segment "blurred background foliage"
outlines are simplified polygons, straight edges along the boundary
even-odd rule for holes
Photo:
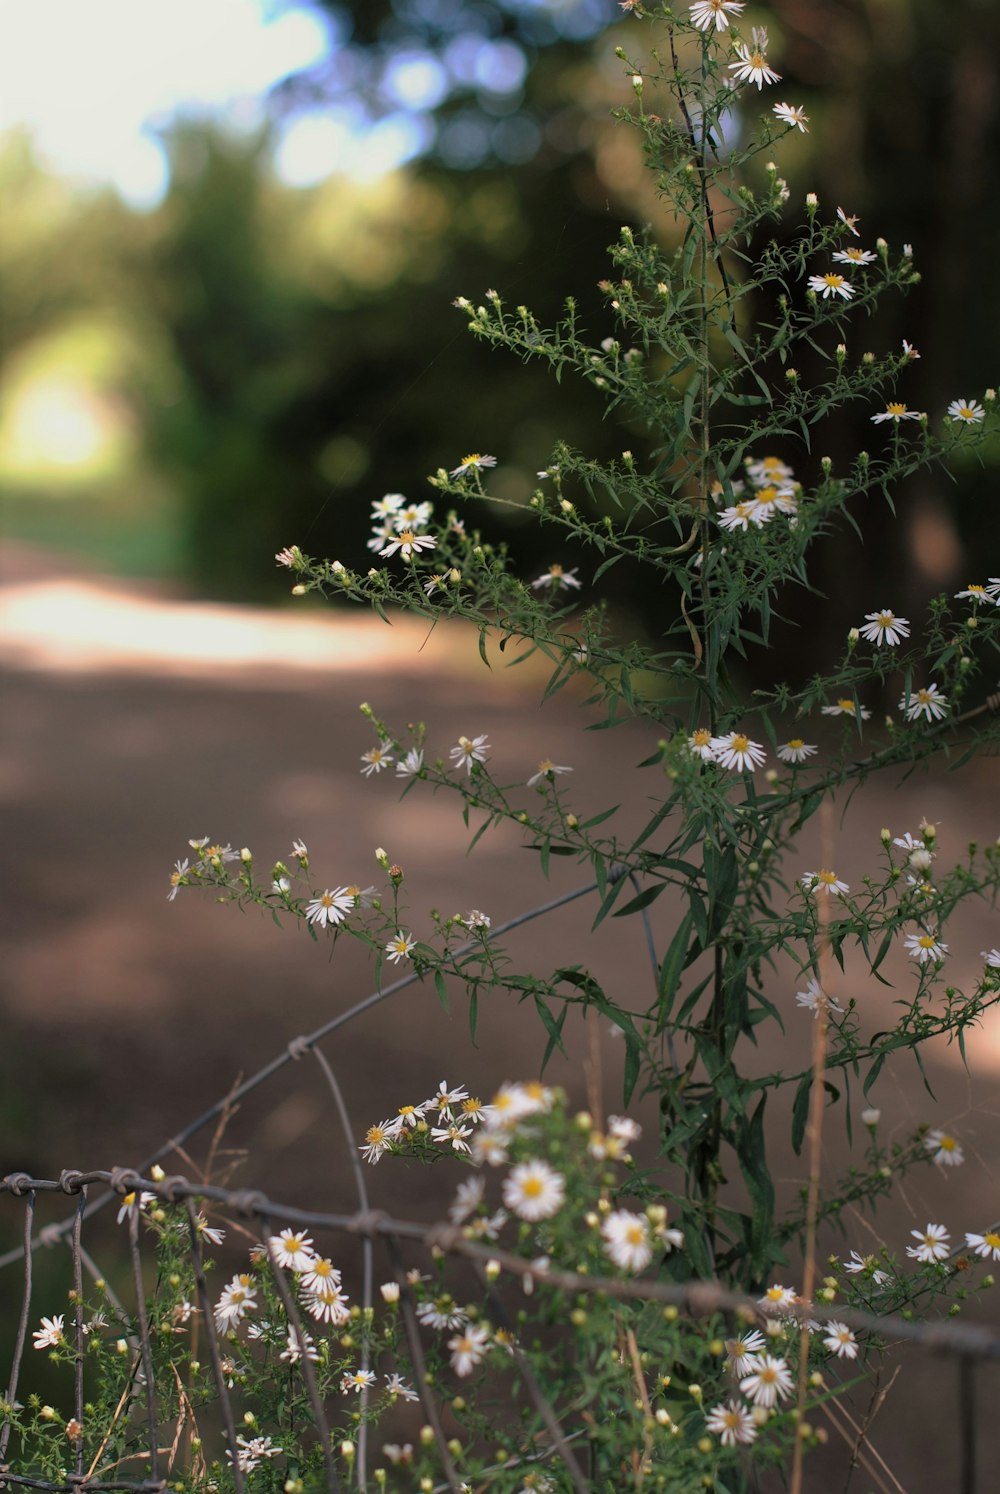
[[[7,208],[0,252],[4,326],[0,469],[8,534],[89,556],[111,571],[173,578],[204,596],[279,600],[289,585],[271,557],[286,544],[366,565],[369,501],[390,490],[425,497],[424,476],[476,449],[499,455],[493,491],[525,505],[557,438],[604,458],[628,446],[643,454],[645,434],[608,418],[595,390],[555,385],[541,367],[522,366],[472,342],[451,302],[458,293],[479,300],[488,286],[550,321],[571,292],[595,342],[615,332],[598,289],[619,224],[651,222],[666,239],[673,230],[642,166],[639,139],[609,116],[630,95],[614,46],[642,53],[655,33],[605,0],[323,0],[327,55],[277,83],[251,130],[241,117],[188,111],[160,127],[170,180],[160,203],[139,211],[109,188],[63,179],[40,159],[25,127],[0,136],[0,185]],[[745,19],[767,22],[781,86],[765,96],[744,90],[745,125],[777,98],[805,104],[812,133],[783,141],[778,164],[792,187],[791,211],[808,190],[860,217],[864,242],[911,243],[923,279],[906,305],[895,301],[864,334],[867,347],[894,347],[904,335],[922,351],[899,394],[937,418],[950,400],[999,383],[1000,282],[991,265],[1000,236],[1000,6],[979,0],[772,0],[749,7]],[[855,619],[855,597],[910,613],[935,589],[1000,570],[1000,525],[983,535],[982,500],[994,505],[1000,452],[962,473],[917,481],[894,519],[888,510],[866,516],[867,540],[835,539],[818,558],[816,582],[833,600],[823,620],[838,632]],[[350,117],[360,163],[388,129],[406,140],[394,170],[341,170],[310,186],[291,185],[278,168],[280,134],[293,119],[317,129]],[[518,508],[496,507],[495,526],[527,568],[549,564],[551,535],[521,523]],[[824,451],[839,462],[876,439],[862,410],[824,436]],[[658,603],[616,569],[617,599],[637,628]],[[784,451],[807,484],[817,458]]]

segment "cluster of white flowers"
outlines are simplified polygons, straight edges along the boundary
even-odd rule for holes
[[[392,1147],[418,1137],[432,1141],[456,1152],[469,1153],[472,1146],[475,1128],[488,1119],[490,1110],[463,1086],[451,1086],[443,1079],[434,1095],[416,1104],[404,1104],[393,1117],[368,1128],[361,1151],[365,1160],[374,1165]]]
[[[762,745],[749,739],[744,733],[735,731],[716,737],[707,728],[699,728],[687,739],[688,748],[703,761],[715,763],[732,771],[752,772],[766,760],[766,753]]]
[[[966,424],[977,424],[985,419],[986,411],[983,405],[977,401],[958,398],[950,402],[946,413],[948,419]],[[884,410],[870,417],[873,423],[891,422],[898,427],[903,420],[927,420],[925,412],[910,410],[905,403],[898,401],[889,401]],[[910,357],[918,356],[904,342],[904,348]]]
[[[747,480],[751,484],[748,492],[744,481],[733,482],[729,489],[738,502],[721,510],[716,517],[721,529],[730,531],[741,530],[745,532],[751,527],[759,528],[779,516],[783,516],[793,523],[795,519],[801,487],[795,480],[792,469],[776,457],[769,456],[759,459],[747,458],[745,464]],[[719,486],[712,493],[719,495],[725,491]]]
[[[408,503],[403,494],[391,493],[372,503],[373,534],[367,543],[368,548],[382,557],[391,557],[398,552],[405,561],[421,551],[436,548],[437,539],[426,532],[433,510],[431,502]]]

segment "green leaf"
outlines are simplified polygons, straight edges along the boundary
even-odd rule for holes
[[[616,910],[613,916],[617,918],[625,917],[640,911],[654,902],[666,888],[667,884],[663,882],[659,882],[649,887],[645,888],[622,907]]]
[[[445,981],[441,970],[436,970],[434,974],[434,981],[437,993],[442,1006],[445,1012],[450,1014],[449,1000]]]
[[[688,948],[693,927],[693,921],[690,912],[683,917],[665,954],[660,966],[657,986],[659,998],[659,1006],[657,1018],[657,1032],[662,1031],[667,1019],[670,1015],[681,974],[688,961]]]
[[[548,1040],[543,1057],[541,1067],[543,1072],[553,1052],[557,1047],[565,1056],[565,1050],[562,1038],[562,1029],[568,1009],[565,1004],[556,1018],[540,996],[536,994],[534,998],[536,1010],[548,1034]]]
[[[811,1073],[806,1073],[800,1078],[796,1091],[793,1105],[791,1141],[796,1155],[800,1155],[808,1118],[812,1078]]]

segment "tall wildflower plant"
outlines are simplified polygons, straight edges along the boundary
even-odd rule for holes
[[[878,1318],[965,1294],[990,1278],[955,1277],[951,1227],[929,1221],[898,1254],[833,1256],[817,1277],[817,1229],[851,1202],[873,1202],[909,1167],[962,1161],[960,1139],[926,1128],[893,1147],[878,1140],[877,1082],[887,1060],[942,1037],[960,1045],[1000,997],[1000,949],[986,949],[966,990],[951,982],[948,920],[964,900],[997,901],[1000,853],[992,840],[943,865],[933,824],[869,834],[870,871],[853,887],[839,875],[828,829],[819,865],[802,865],[796,838],[825,805],[879,771],[961,763],[996,744],[1000,577],[979,576],[911,622],[874,595],[827,672],[765,691],[748,690],[739,660],[777,636],[792,592],[810,590],[813,546],[875,501],[894,505],[910,475],[976,452],[999,426],[994,389],[925,413],[904,403],[913,346],[860,353],[856,328],[918,278],[910,250],[867,235],[852,214],[790,190],[776,164],[785,138],[809,120],[780,90],[762,26],[749,27],[738,0],[700,0],[686,11],[622,4],[655,35],[650,58],[620,52],[630,103],[619,118],[640,135],[665,220],[641,231],[624,227],[612,249],[603,336],[582,327],[572,298],[553,328],[493,292],[455,302],[476,338],[582,382],[643,437],[644,453],[602,462],[559,444],[530,503],[552,540],[553,565],[530,577],[476,524],[497,458],[476,452],[430,477],[431,497],[375,500],[370,562],[313,559],[293,544],[276,558],[296,574],[294,588],[471,624],[481,638],[549,661],[547,695],[584,680],[591,725],[636,719],[649,725],[648,816],[638,832],[616,834],[614,810],[571,808],[569,765],[546,760],[511,784],[494,773],[488,733],[438,745],[431,726],[398,727],[363,705],[374,734],[359,771],[393,776],[406,794],[449,789],[476,836],[511,820],[547,870],[554,856],[590,866],[602,919],[634,916],[641,941],[649,909],[668,889],[680,910],[657,957],[653,999],[626,1005],[574,960],[550,972],[519,972],[485,911],[448,919],[408,909],[402,871],[380,850],[376,875],[321,887],[304,842],[262,876],[252,851],[198,839],[174,869],[170,895],[193,886],[306,923],[318,941],[358,940],[371,951],[378,983],[402,973],[465,986],[471,1023],[490,990],[530,1000],[547,1059],[574,1009],[602,1013],[625,1037],[625,1095],[654,1094],[661,1116],[657,1165],[638,1169],[629,1152],[639,1129],[627,1116],[574,1115],[545,1084],[503,1084],[489,1105],[447,1083],[356,1138],[365,1163],[448,1156],[471,1168],[451,1210],[454,1230],[490,1255],[481,1301],[459,1301],[443,1263],[389,1283],[356,1332],[342,1335],[352,1310],[333,1263],[288,1231],[268,1247],[299,1293],[324,1390],[340,1393],[342,1434],[372,1427],[424,1369],[394,1315],[412,1297],[434,1380],[456,1389],[447,1466],[433,1437],[387,1443],[362,1487],[533,1489],[745,1489],[747,1462],[798,1471],[813,1412],[879,1356]],[[617,638],[601,597],[604,577],[621,562],[648,568],[663,585],[659,634],[648,644]],[[323,1483],[304,1398],[292,1427],[270,1397],[272,1424],[250,1402],[264,1453],[247,1454],[249,1475],[279,1453],[296,1489]],[[773,971],[790,962],[803,1019],[815,1017],[814,1061],[804,1070],[761,1069],[761,1036],[780,1032],[791,1000],[775,993]],[[782,1091],[790,1091],[793,1146],[809,1145],[809,1190],[789,1206],[777,1203],[764,1116]],[[821,1191],[817,1139],[827,1096],[846,1114],[864,1104],[865,1164]],[[880,982],[890,952],[908,962],[894,1025],[878,1032],[837,984],[848,957]],[[294,1367],[305,1344],[269,1285],[268,1327],[232,1356],[236,1381],[252,1399],[268,1341]],[[699,1278],[753,1296],[756,1305],[694,1321],[637,1289]],[[218,1298],[216,1330],[237,1342],[265,1290],[261,1250]],[[826,424],[848,405],[870,412],[871,443],[840,471],[823,453]],[[1000,1260],[1000,1232],[986,1219],[961,1221],[972,1262]],[[489,1288],[521,1275],[510,1321]],[[804,1246],[805,1278],[788,1286],[789,1251]],[[48,1322],[35,1337],[58,1352],[62,1334]],[[232,1472],[219,1462],[201,1471],[220,1488]],[[497,1400],[503,1376],[518,1392]]]

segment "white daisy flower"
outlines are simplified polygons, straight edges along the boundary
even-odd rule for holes
[[[421,771],[423,764],[423,751],[416,748],[410,748],[405,755],[396,762],[395,769],[396,777],[408,777],[416,775]]]
[[[865,616],[865,625],[860,628],[861,635],[869,641],[880,646],[884,644],[895,646],[903,639],[908,638],[910,631],[910,625],[907,619],[896,617],[890,609],[883,609]]]
[[[565,1194],[565,1179],[544,1160],[538,1159],[521,1163],[512,1168],[503,1185],[503,1200],[505,1205],[519,1217],[533,1222],[554,1215],[563,1205]]]
[[[740,1381],[740,1390],[757,1405],[773,1409],[778,1400],[791,1394],[794,1388],[793,1377],[784,1359],[765,1354],[756,1357],[753,1362],[751,1372]]]
[[[758,1329],[750,1329],[737,1337],[725,1341],[726,1356],[725,1365],[737,1375],[745,1374],[750,1369],[750,1361],[766,1350],[766,1339]]]
[[[323,927],[338,925],[354,907],[354,900],[345,887],[338,887],[332,890],[327,889],[308,903],[305,911],[308,922]]]
[[[980,584],[970,583],[966,589],[955,594],[955,599],[966,599],[977,602],[995,601],[986,587]]]
[[[758,1427],[751,1412],[743,1405],[732,1399],[726,1403],[718,1404],[707,1414],[705,1423],[707,1431],[718,1435],[723,1446],[733,1447],[739,1444],[751,1444],[758,1434]]]
[[[876,253],[854,246],[850,246],[845,249],[839,250],[832,254],[832,259],[836,262],[851,265],[866,265],[876,260]]]
[[[469,472],[496,467],[498,458],[490,455],[481,455],[477,453],[473,453],[463,458],[460,464],[449,473],[453,477],[463,476]]]
[[[966,1233],[966,1245],[982,1258],[991,1258],[995,1261],[1000,1261],[1000,1234],[995,1230],[988,1230],[982,1234]]]
[[[470,1152],[469,1139],[473,1132],[456,1122],[452,1122],[445,1126],[431,1128],[431,1139],[437,1142],[450,1144],[451,1149],[462,1154]]]
[[[460,1378],[469,1375],[484,1359],[488,1351],[490,1335],[486,1328],[478,1324],[467,1324],[460,1334],[448,1341],[448,1348],[451,1354],[451,1367]]]
[[[843,224],[847,228],[849,232],[856,236],[860,236],[856,227],[856,225],[859,220],[858,215],[847,215],[842,208],[838,206],[836,211],[837,217]]]
[[[508,1161],[508,1140],[496,1131],[490,1130],[481,1130],[476,1133],[471,1144],[471,1155],[477,1164],[495,1167],[503,1165]]]
[[[423,1302],[417,1306],[416,1316],[421,1323],[437,1330],[462,1328],[468,1321],[467,1313],[459,1308],[450,1294],[443,1293],[434,1298]]]
[[[538,771],[527,780],[527,786],[533,786],[544,779],[551,782],[555,775],[573,772],[573,767],[555,764],[549,759],[543,759],[538,764]]]
[[[758,1299],[758,1304],[768,1312],[772,1312],[795,1305],[798,1300],[797,1295],[793,1289],[786,1288],[776,1283],[769,1287],[762,1298]]]
[[[318,1322],[338,1326],[347,1322],[351,1315],[349,1299],[338,1284],[333,1284],[305,1293],[303,1304],[307,1312]]]
[[[712,732],[706,728],[698,728],[687,739],[687,745],[691,752],[705,761],[714,761],[714,752],[711,745],[712,741]]]
[[[411,951],[416,942],[410,934],[398,930],[395,936],[383,947],[390,963],[398,963],[402,958],[411,958]]]
[[[818,1018],[821,1011],[832,1010],[840,1014],[844,1010],[837,1000],[824,992],[820,984],[815,978],[810,978],[805,991],[796,992],[796,1002],[802,1008],[813,1012],[814,1016]]]
[[[256,1291],[252,1278],[244,1273],[234,1277],[221,1294],[213,1313],[217,1332],[221,1335],[228,1333],[239,1324],[248,1311],[255,1310],[257,1306]]]
[[[489,930],[491,926],[491,917],[480,910],[473,908],[460,921],[470,930],[482,929]]]
[[[299,1273],[305,1271],[315,1259],[316,1254],[311,1238],[299,1231],[286,1227],[276,1236],[269,1237],[268,1244],[272,1257],[278,1265]]]
[[[884,411],[870,417],[873,423],[882,423],[888,421],[892,421],[897,424],[903,420],[919,420],[923,418],[922,412],[909,410],[904,403],[896,401],[890,401]]]
[[[361,755],[361,759],[366,765],[361,771],[364,776],[369,777],[373,772],[377,774],[394,762],[395,760],[385,744],[380,744]]]
[[[690,6],[689,16],[691,21],[698,30],[707,31],[714,26],[717,32],[727,29],[732,16],[738,16],[745,7],[745,0],[698,0]]]
[[[925,842],[921,839],[913,837],[911,832],[905,832],[904,836],[894,838],[892,843],[896,846],[909,852],[926,849]]]
[[[214,1245],[221,1245],[225,1238],[225,1230],[217,1227],[210,1226],[205,1215],[199,1212],[196,1216],[196,1227],[199,1237]]]
[[[865,720],[870,719],[870,711],[863,707],[858,708],[853,698],[841,697],[832,705],[821,707],[821,714],[830,716],[847,715]]]
[[[927,721],[944,719],[948,709],[948,698],[940,693],[937,684],[933,683],[928,686],[917,690],[911,694],[905,694],[901,697],[898,708],[904,712],[909,721],[916,721],[922,714]]]
[[[924,1263],[942,1262],[947,1259],[950,1249],[950,1237],[946,1226],[928,1223],[924,1232],[913,1230],[909,1233],[919,1242],[915,1247],[907,1247],[907,1255]]]
[[[33,1331],[34,1347],[38,1351],[57,1346],[64,1341],[64,1315],[60,1314],[52,1318],[42,1316],[41,1321],[41,1328]]]
[[[987,966],[991,968],[1000,968],[1000,949],[994,948],[980,952],[981,956],[984,960]]]
[[[796,106],[783,102],[773,106],[772,111],[780,122],[790,127],[797,127],[801,133],[808,133],[809,116],[806,115],[802,106]]]
[[[310,1334],[304,1330],[298,1330],[292,1325],[288,1325],[286,1337],[286,1348],[280,1353],[279,1357],[282,1361],[292,1364],[297,1364],[304,1358],[314,1363],[319,1361],[320,1355]]]
[[[969,423],[976,423],[982,421],[985,417],[985,408],[976,401],[968,401],[961,399],[956,399],[949,404],[947,411],[948,416],[959,421]]]
[[[800,881],[803,887],[817,895],[822,893],[843,896],[849,891],[849,885],[838,879],[835,872],[827,869],[822,869],[818,872],[807,872],[801,876]]]
[[[116,1222],[120,1223],[125,1219],[142,1212],[148,1204],[155,1199],[156,1195],[148,1191],[137,1192],[133,1190],[123,1195],[121,1204],[116,1217]]]
[[[605,1252],[614,1264],[623,1270],[639,1272],[649,1264],[653,1254],[648,1221],[645,1216],[619,1209],[607,1215],[602,1224],[601,1229]]]
[[[386,1392],[391,1396],[410,1403],[419,1402],[419,1394],[415,1389],[406,1383],[398,1373],[393,1372],[385,1376],[386,1384]]]
[[[924,1142],[925,1147],[932,1155],[933,1162],[940,1166],[958,1166],[964,1162],[964,1154],[961,1145],[955,1137],[939,1128],[928,1132]]]
[[[808,282],[809,288],[824,299],[828,299],[835,295],[847,300],[851,299],[854,293],[854,288],[840,273],[831,271],[821,274],[810,276]]]
[[[375,553],[381,552],[382,548],[394,538],[396,531],[391,519],[386,519],[383,523],[375,528],[371,537],[366,543],[366,548]]]
[[[844,1324],[838,1321],[830,1320],[825,1325],[825,1335],[822,1340],[825,1347],[839,1358],[856,1359],[858,1352],[858,1345],[854,1333]]]
[[[487,761],[487,751],[489,744],[487,734],[482,734],[472,739],[463,735],[459,737],[457,745],[448,750],[455,767],[465,766],[467,773],[471,773],[473,763],[483,763]]]
[[[884,1285],[890,1280],[889,1274],[876,1266],[876,1257],[872,1255],[862,1257],[856,1250],[851,1250],[850,1260],[843,1262],[845,1271],[850,1274],[866,1274],[877,1288]]]
[[[724,736],[712,738],[710,743],[715,761],[725,768],[742,772],[751,772],[766,759],[766,753],[761,744],[751,741],[744,733],[731,732]]]
[[[346,1373],[341,1377],[340,1388],[343,1393],[353,1390],[359,1394],[374,1384],[377,1378],[376,1373],[371,1370],[361,1369],[356,1371]]]
[[[360,1148],[364,1160],[374,1165],[391,1145],[397,1133],[393,1129],[393,1122],[388,1121],[370,1126],[366,1133],[365,1145]]]
[[[745,533],[752,524],[759,528],[767,519],[767,513],[758,507],[752,499],[746,499],[724,509],[717,516],[717,521],[721,529],[732,531],[741,528]]]
[[[780,80],[781,75],[768,66],[766,59],[768,38],[766,29],[754,27],[752,33],[752,41],[749,45],[741,40],[734,44],[738,60],[727,65],[740,82],[754,83],[760,91],[765,82],[769,84]]]
[[[793,517],[797,511],[796,488],[788,486],[767,485],[757,489],[752,500],[755,509],[754,522],[768,522],[778,513]]]
[[[185,876],[189,869],[189,857],[175,862],[175,870],[171,873],[169,878],[170,890],[167,896],[167,900],[171,901],[175,900],[180,886],[185,884]]]
[[[748,477],[755,487],[767,486],[771,484],[781,485],[791,482],[794,477],[793,469],[779,458],[771,456],[758,459],[745,457],[745,465]],[[742,485],[733,483],[733,493],[741,490]]]
[[[559,590],[566,589],[580,589],[582,584],[577,577],[577,567],[567,571],[560,564],[553,564],[545,572],[530,583],[532,588],[536,590],[547,589]]]
[[[787,742],[778,746],[777,753],[779,760],[789,764],[799,764],[815,754],[819,750],[815,745],[807,744],[802,738],[792,738]]]
[[[378,552],[381,557],[390,557],[398,551],[403,559],[409,559],[414,553],[418,553],[422,550],[435,548],[437,544],[436,538],[429,535],[417,535],[411,530],[405,530],[398,533],[382,548]]]
[[[445,1079],[439,1082],[438,1090],[425,1104],[425,1109],[437,1112],[441,1119],[453,1119],[453,1108],[469,1098],[469,1092],[465,1086],[458,1086],[450,1087]]]
[[[404,495],[397,493],[385,494],[382,499],[373,501],[371,506],[373,520],[383,520],[392,519],[400,510],[406,501]]]
[[[400,534],[405,530],[415,530],[425,528],[430,520],[433,511],[431,502],[426,501],[418,503],[405,505],[392,515],[392,520],[395,531]]]
[[[905,936],[904,942],[906,953],[922,964],[932,960],[941,960],[948,954],[949,946],[925,931],[921,930]]]

